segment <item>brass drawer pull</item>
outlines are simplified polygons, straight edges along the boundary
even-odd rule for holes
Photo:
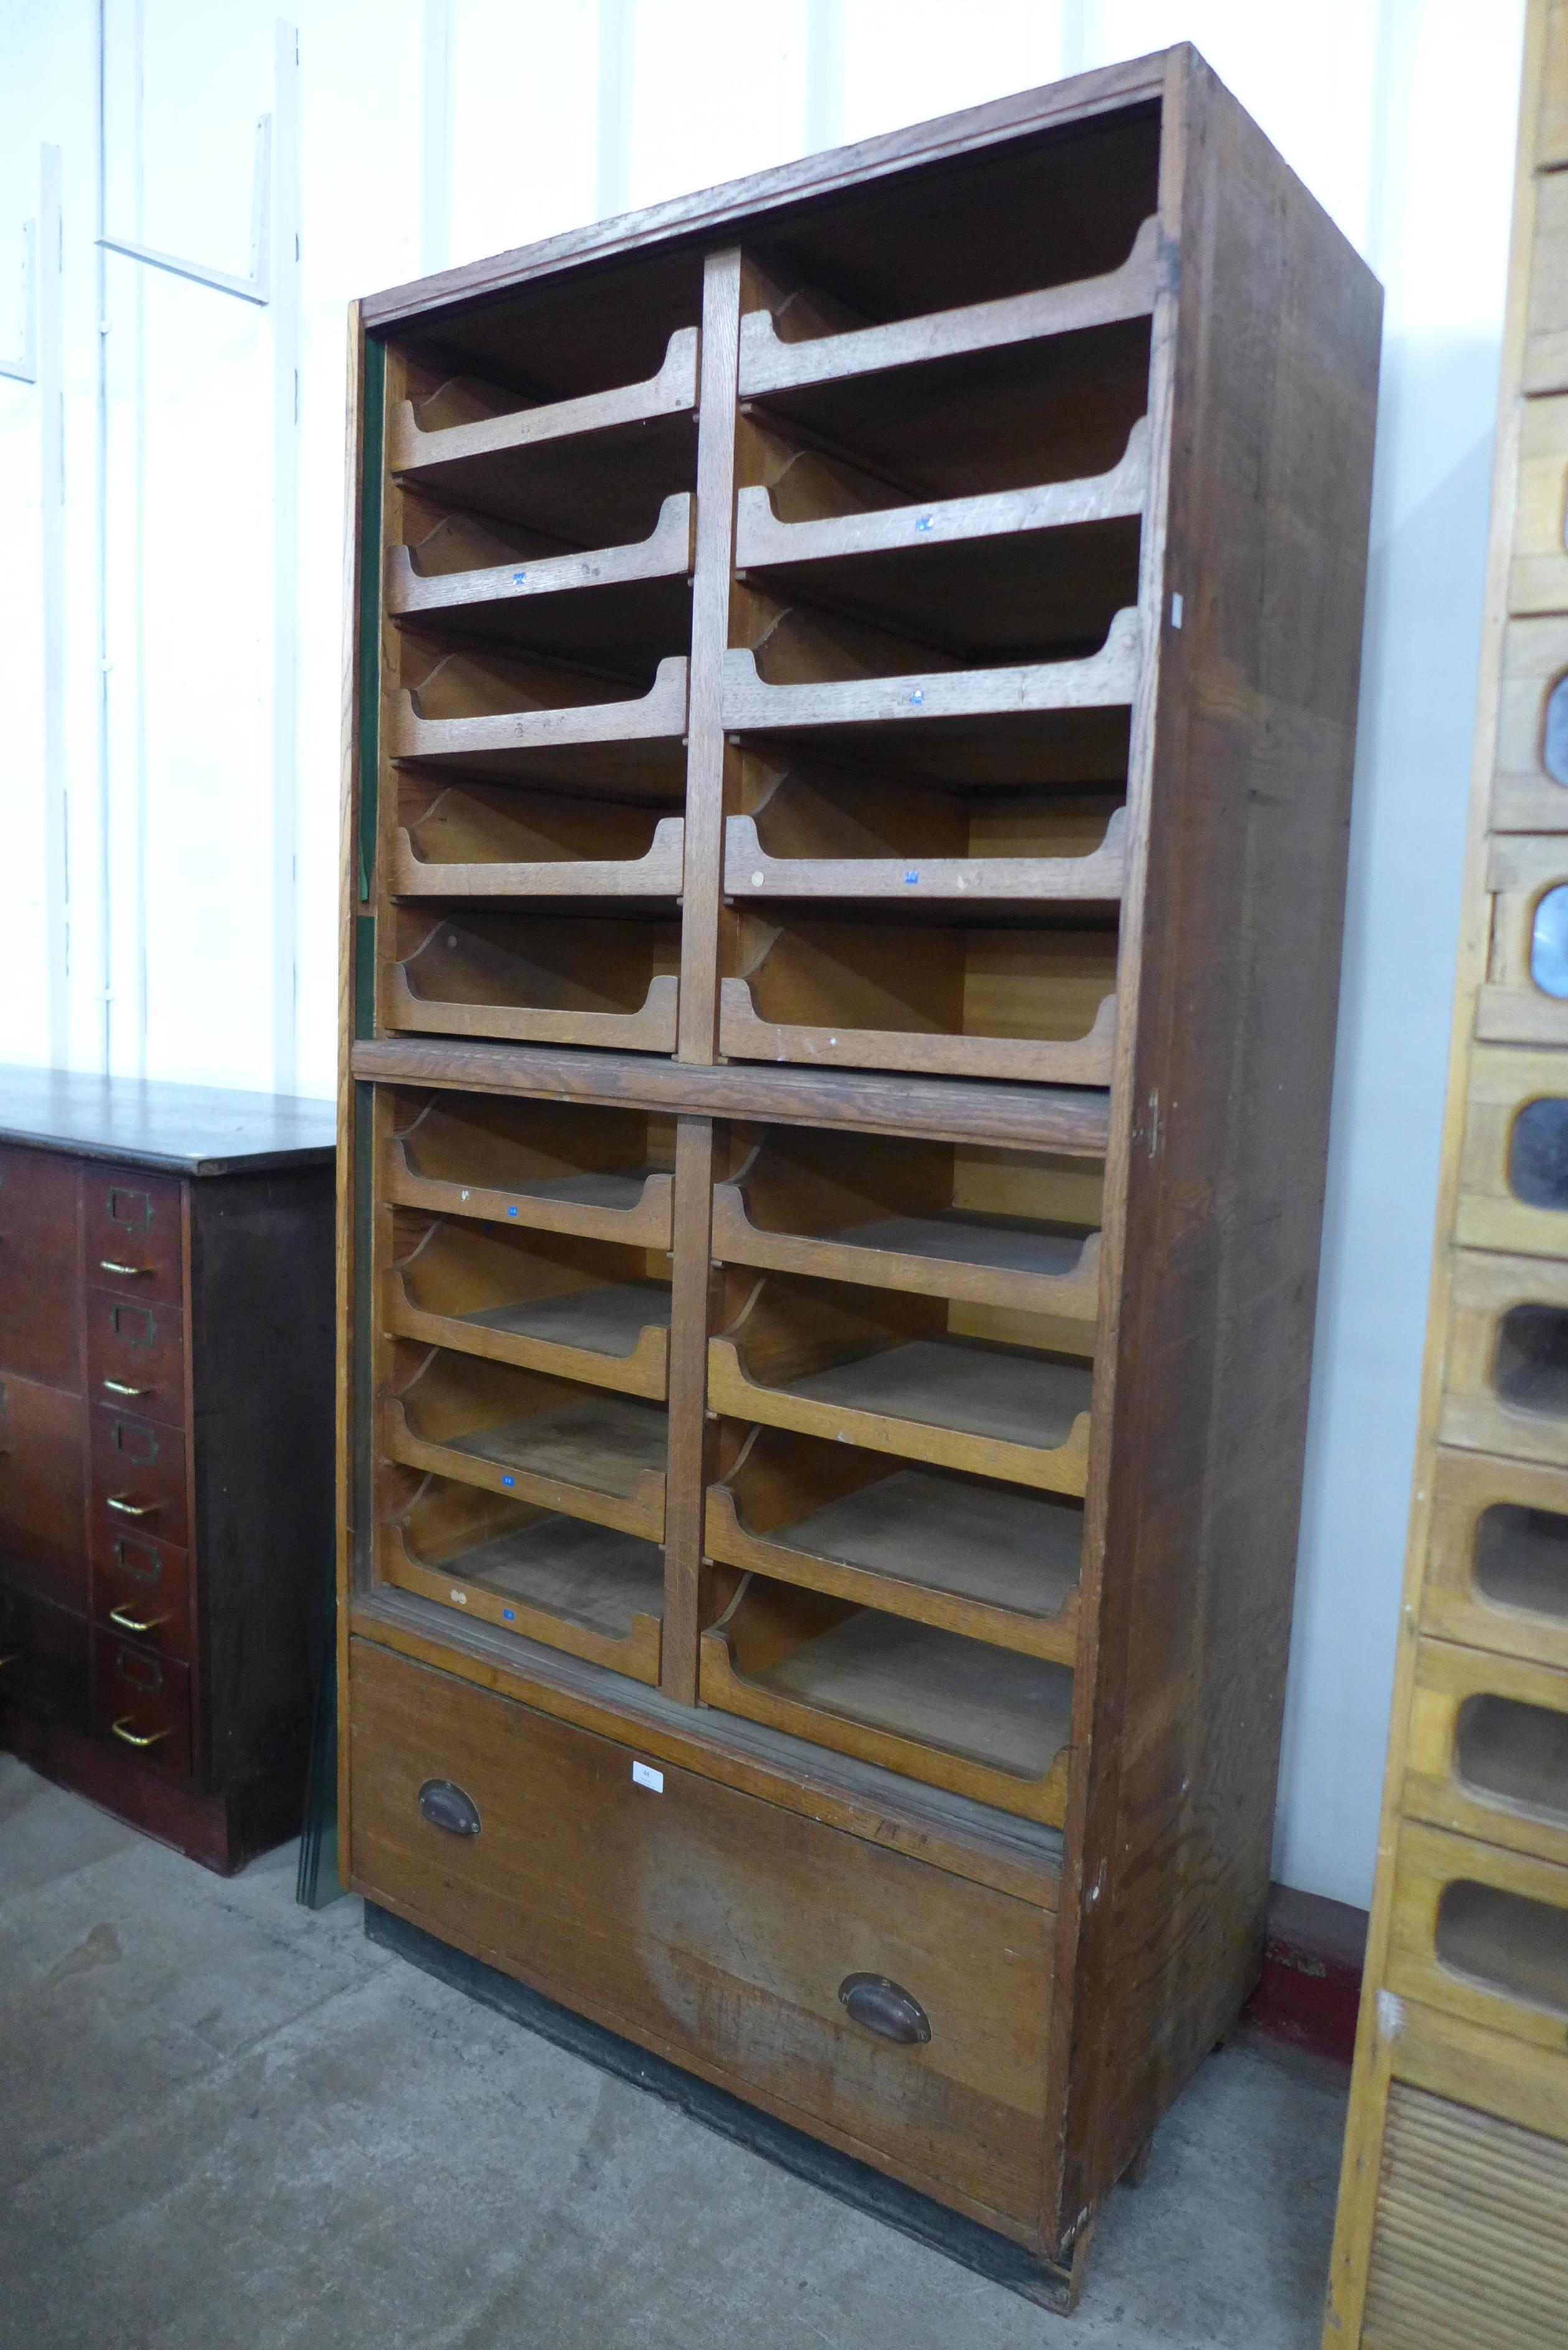
[[[138,1733],[127,1727],[135,1718],[132,1713],[115,1720],[111,1724],[111,1731],[116,1737],[138,1749],[150,1748],[171,1734],[168,1726],[149,1733]]]
[[[133,1399],[144,1397],[153,1391],[145,1388],[138,1387],[106,1377],[101,1383],[104,1388],[119,1397]]]
[[[839,1986],[838,1997],[853,2022],[889,2041],[902,2044],[928,2043],[931,2038],[930,2023],[924,2010],[908,1991],[888,1979],[867,1973],[855,1973],[846,1977]]]
[[[432,1779],[422,1783],[419,1791],[418,1804],[421,1814],[428,1823],[452,1835],[462,1836],[477,1836],[482,1829],[478,1808],[464,1791],[450,1781]]]
[[[157,1503],[139,1504],[119,1496],[111,1495],[106,1497],[107,1507],[120,1513],[137,1518],[141,1518],[156,1513],[162,1504]]]
[[[99,1260],[99,1269],[125,1277],[139,1277],[150,1272],[151,1268],[130,1265],[112,1260]]]
[[[153,1630],[169,1619],[167,1612],[151,1617],[136,1617],[121,1605],[109,1609],[109,1620],[120,1628],[133,1634],[144,1634]]]

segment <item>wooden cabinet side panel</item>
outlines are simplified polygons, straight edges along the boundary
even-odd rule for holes
[[[1300,1502],[1338,985],[1381,308],[1376,283],[1201,60],[1189,53],[1181,266],[1164,620],[1126,1175],[1126,1232],[1075,2001],[1063,2224],[1114,2181],[1246,1997],[1261,1958]]]

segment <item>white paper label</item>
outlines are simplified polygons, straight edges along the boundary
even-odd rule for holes
[[[662,1793],[664,1783],[662,1772],[639,1761],[634,1761],[631,1769],[633,1783],[657,1793]]]

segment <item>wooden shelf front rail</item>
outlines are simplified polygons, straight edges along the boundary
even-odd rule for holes
[[[770,488],[756,484],[741,488],[737,494],[735,562],[740,572],[776,565],[798,565],[905,550],[917,561],[923,547],[1038,532],[1142,515],[1149,477],[1147,418],[1136,423],[1118,464],[1100,475],[978,495],[956,497],[791,522],[777,517]]]
[[[691,567],[694,525],[694,501],[691,492],[676,492],[663,499],[655,528],[645,539],[627,546],[585,549],[456,572],[421,572],[417,567],[418,548],[398,544],[388,550],[385,597],[387,610],[395,617],[420,619],[459,618],[469,608],[503,604],[522,606],[536,598],[681,575]],[[591,634],[591,623],[585,622],[585,636]]]
[[[545,861],[441,861],[421,856],[407,827],[396,831],[389,889],[394,896],[448,898],[473,896],[506,899],[545,896],[569,898],[625,897],[641,899],[679,897],[682,886],[684,824],[680,816],[658,818],[649,848],[639,858],[560,858]]]
[[[747,311],[741,319],[739,389],[742,399],[918,364],[921,361],[994,349],[1151,314],[1158,285],[1158,222],[1152,216],[1141,225],[1126,263],[1101,276],[885,324],[791,342],[780,340],[769,310]]]
[[[1126,879],[1127,822],[1125,806],[1112,810],[1100,847],[1072,857],[992,856],[981,858],[776,858],[763,850],[755,816],[735,814],[726,819],[725,891],[732,899],[895,898],[916,903],[932,899],[988,901],[1116,903],[1121,899]]]
[[[469,759],[476,754],[554,749],[584,744],[679,740],[686,729],[688,662],[684,655],[660,658],[651,686],[643,695],[441,719],[421,715],[417,704],[417,691],[400,690],[388,713],[385,748],[391,759]]]
[[[439,468],[468,460],[529,449],[548,442],[633,428],[651,419],[689,411],[695,407],[700,336],[696,326],[677,329],[671,336],[659,373],[642,382],[426,432],[421,428],[412,401],[397,403],[389,421],[388,463],[393,474],[439,482]]]
[[[1130,606],[1116,613],[1101,650],[1085,658],[1005,667],[921,671],[898,676],[770,685],[763,679],[751,647],[731,648],[724,656],[722,709],[725,730],[739,732],[926,722],[951,718],[1130,707],[1137,676],[1138,615]]]

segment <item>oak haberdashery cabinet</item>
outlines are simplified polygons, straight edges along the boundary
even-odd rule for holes
[[[0,1747],[223,1873],[299,1830],[312,1711],[332,1602],[334,1139],[332,1104],[119,1076],[0,1067]]]
[[[1184,47],[585,230],[366,301],[354,317],[352,630],[344,949],[342,1822],[350,1881],[374,1903],[1025,2248],[1066,2293],[1096,2207],[1248,1995],[1260,1959],[1299,1503],[1337,983],[1381,300],[1366,269],[1198,56]]]
[[[1510,287],[1504,333],[1472,795],[1435,1253],[1388,1765],[1324,2344],[1365,2350],[1553,2350],[1568,2337],[1568,5],[1532,0],[1527,17]]]

